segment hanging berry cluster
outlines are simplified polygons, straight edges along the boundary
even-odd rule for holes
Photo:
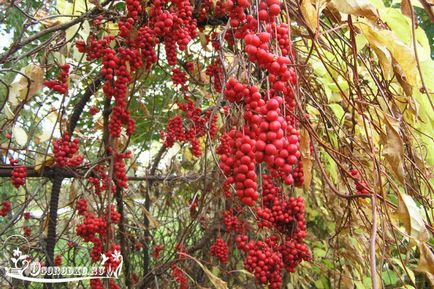
[[[228,255],[229,251],[228,247],[226,243],[222,238],[218,238],[212,246],[211,245],[210,251],[211,255],[217,257],[221,263],[226,263],[228,260]]]
[[[17,166],[13,168],[12,173],[12,178],[11,176],[13,186],[17,188],[25,184],[25,179],[27,176],[27,170],[25,166]]]
[[[231,113],[228,117],[233,126],[223,133],[216,151],[220,158],[220,167],[225,179],[223,186],[224,195],[229,199],[228,203],[229,209],[224,212],[223,221],[229,238],[234,237],[238,248],[245,253],[244,267],[254,275],[258,283],[266,284],[271,288],[282,288],[282,271],[293,272],[298,264],[311,258],[309,248],[303,243],[306,236],[306,223],[304,217],[304,201],[302,197],[291,197],[281,185],[294,186],[302,186],[304,180],[300,149],[300,135],[296,109],[297,81],[295,56],[292,49],[289,26],[285,23],[279,23],[281,8],[280,0],[272,0],[253,2],[246,0],[229,0],[224,3],[225,10],[229,17],[230,30],[225,33],[224,37],[229,47],[235,46],[242,47],[250,75],[258,75],[264,80],[260,86],[251,85],[251,82],[242,81],[236,76],[229,76],[224,86],[223,95],[229,104]],[[207,73],[214,81],[214,85],[222,77],[216,65],[212,64],[207,67]],[[249,210],[244,210],[244,206],[253,207],[256,217],[253,222],[248,222]],[[220,49],[221,43],[213,42],[213,48]],[[237,230],[244,222],[244,231]],[[212,39],[217,39],[219,35],[214,35]]]
[[[187,289],[189,288],[188,279],[185,273],[176,265],[172,265],[171,270],[172,268],[172,276],[174,279],[179,285],[178,289]]]
[[[57,80],[48,80],[44,81],[44,85],[53,90],[58,92],[62,94],[67,94],[68,88],[68,81],[69,71],[70,67],[69,64],[65,64],[61,66],[60,67],[61,71],[59,76]]]
[[[361,179],[359,171],[356,169],[351,169],[350,172],[354,180],[356,190],[358,194],[369,194],[369,191],[368,191],[366,182],[362,180]]]
[[[246,255],[245,266],[261,284],[267,284],[272,288],[280,288],[282,280],[282,270],[292,272],[302,260],[309,260],[311,254],[303,241],[306,236],[303,199],[289,196],[280,185],[301,186],[303,182],[303,168],[300,151],[300,136],[296,114],[297,77],[288,24],[278,21],[281,10],[280,0],[262,0],[252,3],[248,0],[213,1],[205,0],[195,10],[198,21],[205,23],[210,16],[229,17],[229,27],[223,36],[216,32],[207,39],[217,51],[226,45],[231,49],[241,47],[240,56],[245,58],[249,70],[264,80],[262,85],[255,86],[235,75],[226,80],[221,59],[215,59],[206,67],[206,73],[210,78],[216,92],[222,92],[229,106],[225,110],[225,115],[230,118],[231,125],[222,135],[217,152],[220,157],[220,167],[226,179],[223,188],[229,207],[224,214],[225,227],[230,236],[234,236],[239,249]],[[209,135],[213,139],[217,134],[217,116],[214,109],[201,109],[191,97],[186,71],[191,72],[195,66],[187,63],[183,67],[177,67],[178,52],[186,50],[188,46],[197,36],[197,20],[193,18],[193,9],[189,0],[156,0],[148,3],[151,7],[142,7],[142,2],[135,0],[127,0],[125,16],[120,18],[118,35],[101,36],[101,20],[93,21],[93,31],[85,41],[77,41],[76,46],[90,60],[97,60],[102,63],[103,91],[106,99],[111,105],[109,124],[109,134],[114,142],[125,132],[129,137],[135,131],[135,122],[129,110],[130,86],[140,68],[148,70],[158,61],[157,53],[159,44],[164,45],[167,62],[171,67],[173,83],[181,88],[183,99],[177,102],[180,112],[169,120],[166,130],[160,132],[163,144],[169,148],[176,142],[188,142],[195,157],[201,156],[200,138]],[[96,211],[91,211],[83,198],[77,201],[77,211],[83,218],[83,223],[77,226],[77,234],[92,245],[92,260],[96,262],[102,252],[116,247],[109,238],[112,228],[109,224],[116,224],[121,217],[111,204],[101,204]],[[58,166],[78,166],[83,161],[73,155],[77,153],[76,143],[65,136],[55,144],[55,159]],[[92,170],[89,182],[98,197],[109,191],[116,193],[116,187],[108,172],[109,164],[100,164]],[[132,154],[118,151],[110,144],[106,154],[113,157],[114,176],[118,187],[127,188],[126,161]],[[211,253],[223,263],[227,262],[229,249],[223,238],[218,238],[211,248]],[[250,238],[252,224],[246,218],[246,205],[256,213],[257,219],[253,225],[267,234],[262,240]],[[188,280],[184,272],[175,263],[172,267],[172,275],[182,288],[188,288]],[[93,280],[91,288],[102,288],[102,282]],[[116,283],[110,282],[110,288],[117,288]],[[96,113],[99,108],[93,107],[91,113]]]
[[[66,167],[64,166],[75,167],[80,166],[83,161],[83,156],[76,154],[79,149],[78,144],[80,139],[71,139],[67,130],[63,133],[63,137],[53,142],[53,150],[55,162],[58,167]]]
[[[2,206],[0,210],[0,215],[1,217],[5,217],[11,210],[12,207],[10,202],[8,201],[3,201],[2,204]]]
[[[99,212],[102,217],[98,217],[93,213],[89,210],[87,202],[85,199],[79,199],[77,202],[77,210],[79,215],[83,216],[83,223],[76,226],[76,231],[78,236],[82,237],[85,242],[91,242],[93,246],[91,253],[91,258],[93,262],[97,262],[101,257],[102,252],[103,254],[103,245],[108,243],[107,237],[111,232],[112,230],[108,223],[116,224],[119,221],[120,217],[119,213],[116,212],[113,205],[110,206],[110,218],[108,218],[109,214],[107,210],[103,210],[103,212]],[[118,249],[117,245],[111,245],[114,246]],[[109,251],[106,255],[111,252]]]
[[[176,115],[171,118],[165,131],[161,130],[160,133],[164,145],[169,148],[172,147],[175,142],[190,142],[192,154],[197,157],[201,156],[202,152],[200,145],[199,139],[209,133],[211,139],[214,139],[217,134],[217,114],[214,114],[212,109],[203,110],[197,106],[189,96],[185,96],[184,102],[178,102],[178,106],[181,111],[184,112],[184,118],[180,115]]]

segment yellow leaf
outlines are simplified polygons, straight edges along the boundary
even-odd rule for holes
[[[27,134],[24,130],[24,129],[18,126],[14,126],[12,129],[12,135],[17,144],[21,146],[25,146],[27,143],[28,138]]]
[[[119,28],[118,24],[116,23],[111,22],[107,22],[105,25],[105,30],[107,30],[109,34],[109,35],[113,35],[114,36],[118,34]]]
[[[301,138],[300,149],[302,160],[303,166],[304,186],[307,190],[310,186],[312,178],[312,159],[310,153],[310,138],[309,134],[307,130],[303,129],[301,132]]]
[[[391,172],[397,180],[399,180],[402,184],[405,181],[403,164],[404,150],[404,146],[403,142],[399,133],[400,128],[400,124],[398,120],[384,113],[384,121],[386,125],[386,135],[382,135],[382,142],[384,145],[383,155],[385,158],[387,165],[391,168]]]
[[[416,269],[414,270],[421,272],[423,272],[427,274],[434,275],[434,255],[431,249],[426,243],[422,242],[418,242],[418,247],[420,252],[420,256],[419,263]]]
[[[338,10],[343,13],[358,16],[362,16],[372,20],[375,20],[379,18],[378,13],[376,9],[370,2],[371,1],[361,0],[333,0],[332,2],[337,10]]]
[[[398,205],[397,214],[399,219],[403,224],[407,233],[413,238],[418,241],[423,242],[427,241],[429,236],[423,218],[420,216],[418,207],[412,198],[412,197],[404,193],[400,192],[398,196]]]
[[[308,25],[314,32],[317,30],[319,18],[318,20],[318,12],[311,2],[311,0],[302,0],[301,3],[301,12]]]
[[[148,219],[149,221],[149,227],[150,229],[157,228],[160,226],[159,224],[152,215],[145,207],[146,206],[141,205],[141,207],[144,213]]]
[[[8,100],[10,104],[12,109],[16,107],[19,104],[24,101],[26,102],[30,100],[38,91],[42,89],[43,85],[44,77],[44,70],[38,65],[34,64],[30,64],[21,69],[21,73],[17,74],[14,80],[11,84],[9,91],[9,95]]]
[[[54,160],[52,156],[38,155],[38,156],[36,159],[34,168],[36,172],[40,172],[42,168],[46,166],[50,166],[54,164]]]
[[[77,186],[75,180],[71,183],[69,193],[69,200],[68,205],[71,206],[73,205],[76,199],[77,195]]]
[[[402,41],[398,38],[394,32],[389,30],[376,30],[374,27],[367,23],[360,22],[355,24],[361,31],[365,36],[370,44],[375,47],[374,51],[381,50],[384,54],[384,48],[387,48],[394,60],[401,66],[403,74],[402,77],[405,77],[406,81],[411,85],[414,86],[417,84],[417,80],[416,76],[418,75],[417,64],[414,55],[413,50]],[[382,68],[386,64],[382,63]]]
[[[207,42],[205,34],[203,32],[199,32],[198,34],[201,45],[204,50],[209,51],[209,49],[207,45]]]
[[[47,11],[41,9],[37,11],[34,17],[41,22],[44,26],[49,27],[51,27],[59,24],[62,22],[58,19],[60,18],[47,18],[45,17],[49,16]]]

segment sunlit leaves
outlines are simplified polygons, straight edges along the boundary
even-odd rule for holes
[[[367,23],[360,23],[356,24],[371,45],[377,49],[375,51],[377,54],[384,72],[389,73],[392,65],[392,59],[390,59],[386,50],[390,53],[390,55],[401,67],[406,80],[410,85],[415,86],[417,83],[417,66],[413,50],[404,43],[390,30],[379,30]]]
[[[376,20],[378,17],[378,13],[374,6],[369,2],[371,1],[361,0],[333,0],[332,2],[337,9],[341,12],[347,14],[351,14],[357,16],[363,16],[369,19]]]
[[[399,219],[403,224],[407,233],[413,238],[418,241],[422,242],[426,242],[428,239],[428,232],[425,226],[425,223],[419,212],[419,209],[412,197],[404,193],[400,192],[398,196],[399,198],[397,213]]]
[[[20,73],[17,73],[15,78],[10,86],[8,100],[11,107],[13,109],[18,106],[22,101],[26,102],[30,101],[37,92],[42,89],[44,77],[44,70],[41,66],[34,64],[30,64],[22,69],[21,69]]]
[[[16,143],[21,146],[25,146],[27,144],[28,138],[27,134],[23,128],[17,125],[12,128],[12,132],[13,138]]]
[[[384,122],[386,125],[386,135],[383,135],[382,139],[382,143],[384,144],[383,154],[385,158],[387,164],[391,169],[391,171],[395,177],[403,184],[405,180],[403,164],[404,152],[404,144],[401,138],[400,133],[400,121],[386,114],[384,116]]]

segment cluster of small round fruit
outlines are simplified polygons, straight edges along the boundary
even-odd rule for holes
[[[269,288],[276,289],[281,289],[282,279],[281,272],[284,265],[282,258],[282,254],[276,249],[275,244],[271,239],[267,239],[264,241],[256,241],[252,240],[248,241],[248,237],[245,235],[237,235],[236,242],[238,247],[247,253],[247,257],[244,261],[245,267],[249,272],[253,273],[257,281],[262,284],[269,284]]]
[[[62,138],[58,139],[59,140],[54,141],[53,146],[54,157],[57,166],[62,167],[66,166],[75,167],[80,166],[83,161],[83,156],[79,155],[75,155],[79,149],[78,145],[79,139],[71,139],[67,130],[63,134]]]
[[[2,202],[2,206],[0,210],[0,215],[1,217],[5,217],[11,210],[12,207],[10,202],[5,200],[5,201]]]
[[[214,244],[211,246],[210,251],[211,255],[217,257],[221,263],[227,263],[228,259],[228,255],[229,251],[228,247],[225,241],[221,238],[217,238]]]
[[[179,285],[179,289],[187,289],[189,288],[188,279],[186,275],[178,266],[174,264],[171,268],[172,272],[172,276]]]
[[[356,169],[351,169],[350,172],[352,176],[354,179],[355,186],[358,193],[359,194],[369,194],[368,188],[366,182],[362,180],[361,179],[359,171]]]
[[[12,174],[11,178],[13,186],[17,188],[25,184],[25,179],[27,176],[27,170],[25,166],[15,166],[12,171]]]
[[[68,90],[68,81],[69,71],[70,67],[69,64],[65,64],[61,66],[60,65],[61,71],[59,77],[59,79],[55,80],[46,80],[44,81],[44,85],[51,89],[52,89],[62,94],[66,94]]]

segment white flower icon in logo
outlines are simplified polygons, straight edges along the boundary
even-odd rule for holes
[[[115,250],[113,254],[112,255],[112,256],[114,260],[115,261],[119,261],[120,259],[120,257],[122,257],[119,251]]]

